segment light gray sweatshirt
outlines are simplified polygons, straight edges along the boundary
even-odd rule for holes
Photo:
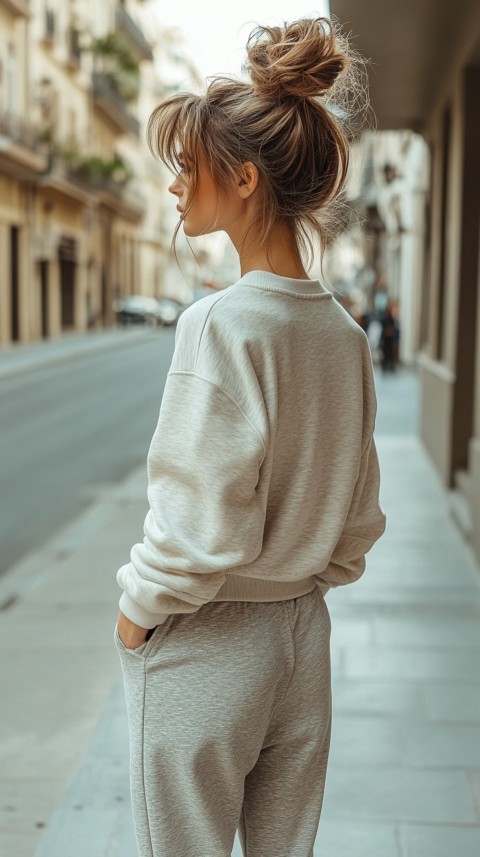
[[[357,580],[366,568],[365,555],[385,530],[386,517],[379,503],[380,474],[374,438],[376,403],[373,368],[368,340],[363,330],[318,280],[297,280],[253,270],[225,290],[202,299],[187,309],[178,321],[174,353],[147,459],[149,508],[144,525],[144,540],[131,548],[130,562],[119,569],[116,578],[123,591],[119,608],[131,620],[145,629],[163,623],[171,613],[193,613],[210,600],[275,601],[298,597],[319,586],[322,591]]]

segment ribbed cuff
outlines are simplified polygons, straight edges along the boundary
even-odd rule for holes
[[[139,626],[148,630],[164,623],[171,613],[154,613],[147,610],[131,599],[129,595],[124,591],[120,599],[119,604],[120,611],[131,621]]]

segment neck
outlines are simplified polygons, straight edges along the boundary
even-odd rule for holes
[[[239,255],[241,271],[241,276],[253,270],[267,271],[278,275],[295,279],[310,279],[302,264],[296,243],[290,229],[285,223],[278,222],[273,228],[269,241],[268,247],[249,241],[242,236],[229,235]],[[252,228],[250,235],[255,233],[256,229]]]

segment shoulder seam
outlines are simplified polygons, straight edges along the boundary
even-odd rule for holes
[[[228,398],[232,401],[259,438],[266,455],[267,452],[266,446],[262,436],[257,428],[245,412],[239,403],[220,385],[208,378],[194,371],[180,370],[171,370],[167,375],[183,375],[195,377],[210,384],[218,389]]]
[[[196,368],[200,347],[203,335],[209,316],[213,309],[221,299],[225,297],[228,292],[228,288],[221,292],[221,294],[217,295],[217,299],[213,301],[206,314],[200,333],[197,345],[194,361],[194,374]]]

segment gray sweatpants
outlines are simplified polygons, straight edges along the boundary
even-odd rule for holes
[[[315,590],[292,600],[273,602],[208,602],[193,614],[172,614],[139,649],[129,650],[122,644],[115,627],[115,640],[123,671],[130,736],[130,780],[133,816],[140,857],[230,857],[237,828],[245,857],[311,857],[321,812],[331,730],[330,617],[320,589]]]

